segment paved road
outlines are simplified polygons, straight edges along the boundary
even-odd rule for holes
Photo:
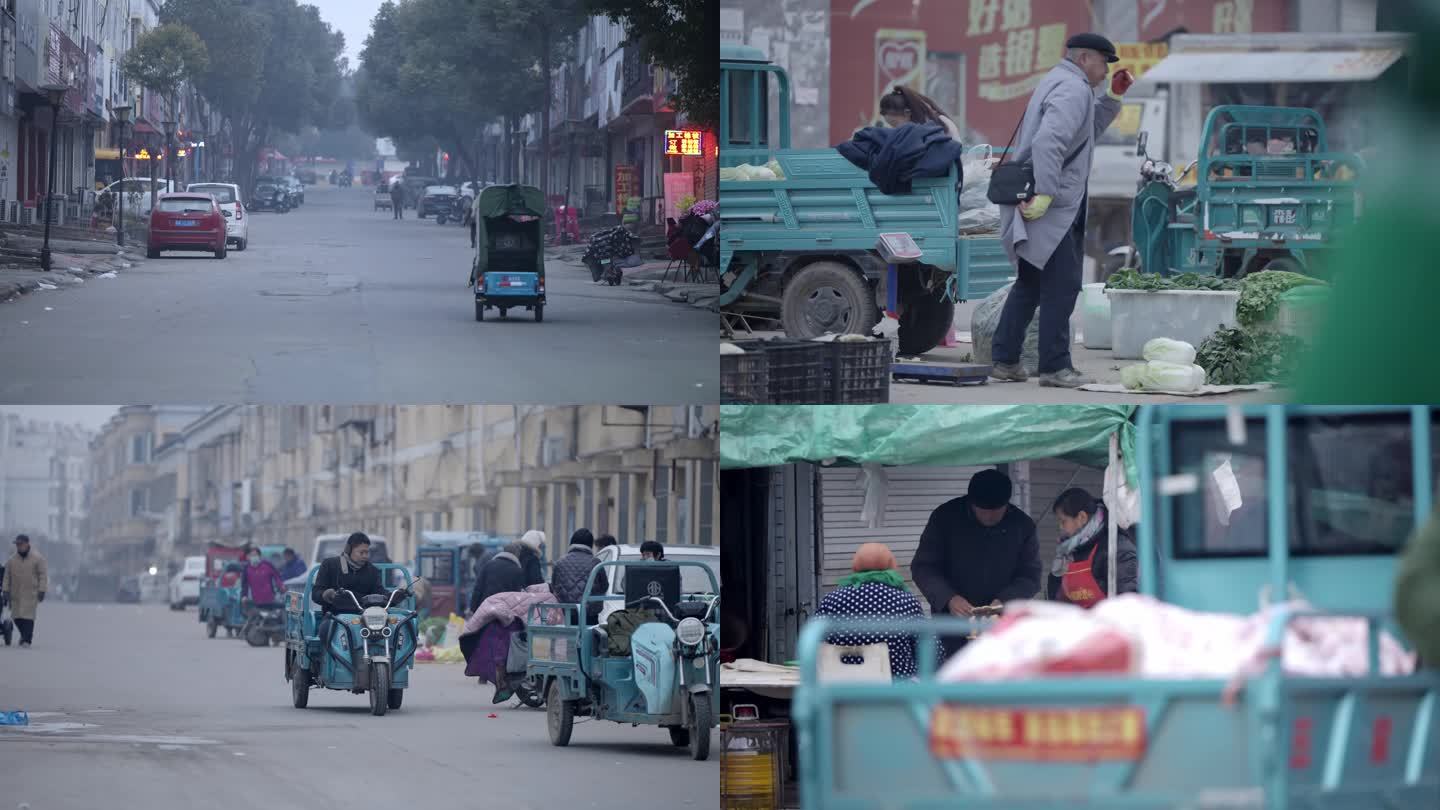
[[[29,729],[0,727],[0,790],[6,808],[28,805],[35,810],[87,810],[100,807],[169,810],[257,807],[267,810],[314,810],[318,808],[495,807],[509,810],[719,808],[717,743],[708,762],[694,762],[658,728],[579,723],[568,749],[549,745],[543,713],[513,706],[492,708],[489,689],[464,678],[458,665],[418,664],[401,710],[373,718],[362,695],[315,690],[305,711],[292,708],[280,648],[256,649],[239,640],[205,638],[193,610],[174,614],[163,606],[43,604],[34,648],[0,647],[0,709],[23,708],[32,713]]]
[[[309,188],[307,205],[288,214],[254,213],[249,249],[218,262],[203,254],[174,254],[140,264],[112,279],[93,278],[81,288],[28,295],[0,308],[0,401],[15,403],[406,401],[707,403],[718,398],[717,316],[639,290],[593,286],[584,268],[555,259],[546,263],[550,302],[541,325],[523,311],[506,322],[475,323],[472,300],[464,287],[469,265],[469,241],[463,227],[372,212],[369,189]]]

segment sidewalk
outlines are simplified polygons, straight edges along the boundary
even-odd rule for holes
[[[719,284],[714,281],[703,283],[676,281],[677,276],[683,280],[684,268],[669,271],[667,280],[662,281],[662,276],[666,276],[670,260],[652,260],[631,268],[624,268],[624,284],[636,290],[655,292],[677,303],[683,303],[698,309],[718,310]],[[567,246],[552,250],[546,257],[577,265],[588,274],[588,270],[580,260],[585,247]]]
[[[77,286],[94,276],[113,278],[116,272],[128,269],[143,260],[143,245],[128,244],[123,250],[112,242],[51,237],[52,271],[47,273],[39,269],[39,255],[44,239],[16,230],[0,229],[0,302],[31,292]]]

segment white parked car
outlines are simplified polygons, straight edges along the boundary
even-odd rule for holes
[[[224,183],[197,183],[188,185],[187,191],[208,194],[216,200],[225,219],[227,234],[227,243],[235,245],[237,250],[244,251],[248,245],[248,217],[241,199],[239,185]]]
[[[185,558],[182,567],[170,580],[168,600],[171,610],[182,610],[188,605],[198,604],[201,581],[205,574],[206,556],[191,556]]]
[[[713,572],[717,585],[720,580],[720,549],[708,546],[666,545],[664,562],[699,562],[705,564]],[[710,581],[703,571],[691,565],[680,568],[682,594],[708,594],[711,589]],[[638,562],[642,558],[640,545],[617,545],[601,549],[596,556],[602,563],[615,561]],[[609,582],[607,596],[624,597],[624,569],[609,568],[606,572]],[[624,608],[624,599],[606,599],[599,621],[601,627],[605,625],[610,614]]]
[[[162,179],[151,180],[147,178],[126,178],[110,184],[101,191],[99,196],[113,195],[118,191],[124,191],[124,206],[128,217],[131,211],[141,217],[147,217],[151,209],[151,189],[155,189],[157,195],[175,190],[172,183]]]

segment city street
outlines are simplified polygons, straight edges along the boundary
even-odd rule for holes
[[[292,708],[279,648],[256,649],[237,639],[206,639],[193,609],[177,614],[160,605],[42,604],[33,649],[0,648],[5,676],[0,708],[30,711],[29,727],[0,727],[6,807],[59,808],[106,807],[172,810],[218,806],[255,806],[273,810],[313,810],[318,807],[398,808],[402,807],[609,808],[718,808],[718,757],[695,763],[658,728],[584,722],[577,725],[569,748],[550,746],[543,713],[515,706],[491,707],[489,687],[476,687],[459,665],[417,664],[402,708],[383,717],[370,716],[365,697],[315,689],[306,710]]]
[[[541,324],[523,310],[500,322],[494,309],[478,324],[465,283],[471,257],[466,229],[408,215],[402,222],[372,210],[373,188],[308,187],[306,205],[288,214],[251,213],[249,249],[219,262],[204,254],[171,253],[77,288],[26,295],[0,308],[0,399],[9,403],[424,401],[704,403],[717,399],[716,315],[632,288],[594,286],[583,266],[547,258],[548,304]]]

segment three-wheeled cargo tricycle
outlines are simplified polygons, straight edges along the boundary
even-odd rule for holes
[[[478,532],[423,531],[421,535],[421,543],[416,553],[416,571],[429,587],[428,597],[420,607],[422,620],[431,616],[465,615],[469,613],[469,602],[475,582],[475,569],[468,552],[477,545],[491,554],[501,552],[512,539]],[[546,564],[546,551],[542,546],[540,554],[542,569]]]
[[[1365,166],[1357,154],[1331,152],[1324,122],[1318,112],[1304,108],[1222,105],[1211,109],[1204,124],[1194,186],[1180,187],[1177,178],[1189,175],[1189,167],[1176,173],[1169,165],[1146,157],[1147,133],[1140,134],[1136,152],[1142,160],[1141,183],[1132,207],[1132,233],[1139,266],[1149,272],[1165,274],[1191,272],[1235,278],[1270,269],[1324,275],[1323,257],[1361,213],[1359,178]]]
[[[221,627],[225,628],[228,637],[245,636],[257,619],[257,609],[243,594],[243,572],[245,564],[245,548],[212,544],[207,552],[205,577],[201,583],[197,614],[199,622],[206,627],[207,636],[213,638]],[[256,547],[264,558],[279,570],[283,565],[284,545],[264,545]],[[262,643],[251,640],[252,646],[266,646],[268,639]]]
[[[707,760],[719,707],[719,588],[714,572],[702,562],[653,562],[622,559],[598,564],[590,573],[580,604],[533,606],[526,626],[531,644],[527,675],[544,685],[549,736],[554,746],[568,745],[577,716],[636,725],[656,725],[668,729],[672,745],[688,747],[693,760]],[[613,613],[604,626],[588,623],[590,605],[601,605],[609,599],[623,599],[626,610]],[[703,569],[709,593],[682,593],[681,570],[687,568]],[[595,586],[600,571],[621,579],[621,596],[607,596]]]
[[[378,183],[375,187],[373,199],[373,210],[377,212],[380,211],[393,211],[393,203],[389,185],[385,183]]]
[[[304,590],[287,592],[285,678],[291,685],[293,706],[306,709],[311,686],[368,695],[372,715],[383,716],[388,709],[400,709],[417,648],[418,623],[413,594],[415,583],[407,569],[397,564],[374,564],[384,576],[396,569],[403,574],[404,586],[384,595],[369,595],[358,599],[350,590],[341,589],[333,605],[333,620],[322,638],[325,614],[311,598],[319,565],[308,573]]]
[[[1263,670],[1229,680],[1060,675],[1020,680],[945,682],[937,679],[934,644],[920,644],[920,676],[915,681],[845,683],[818,677],[823,641],[833,633],[865,626],[825,619],[807,623],[800,639],[801,683],[793,703],[800,750],[801,806],[807,810],[855,810],[862,808],[1074,808],[1318,810],[1421,810],[1435,807],[1440,790],[1440,673],[1380,674],[1380,630],[1398,633],[1390,614],[1397,553],[1417,525],[1430,518],[1439,459],[1434,442],[1440,412],[1432,408],[1319,408],[1274,405],[1229,409],[1199,405],[1141,410],[1137,431],[1141,592],[1192,610],[1250,614],[1269,594],[1277,601],[1298,593],[1314,610],[1280,605],[1266,629],[1266,649],[1279,650],[1292,623],[1314,614],[1349,617],[1366,622],[1368,674],[1351,677],[1307,677],[1285,671],[1285,655],[1268,655]],[[957,620],[884,625],[925,638],[957,630]]]
[[[538,188],[521,185],[497,185],[485,188],[474,203],[475,249],[469,285],[474,293],[475,319],[483,322],[486,309],[497,308],[503,319],[513,307],[533,311],[536,322],[541,322],[546,301],[544,266],[544,197]]]

